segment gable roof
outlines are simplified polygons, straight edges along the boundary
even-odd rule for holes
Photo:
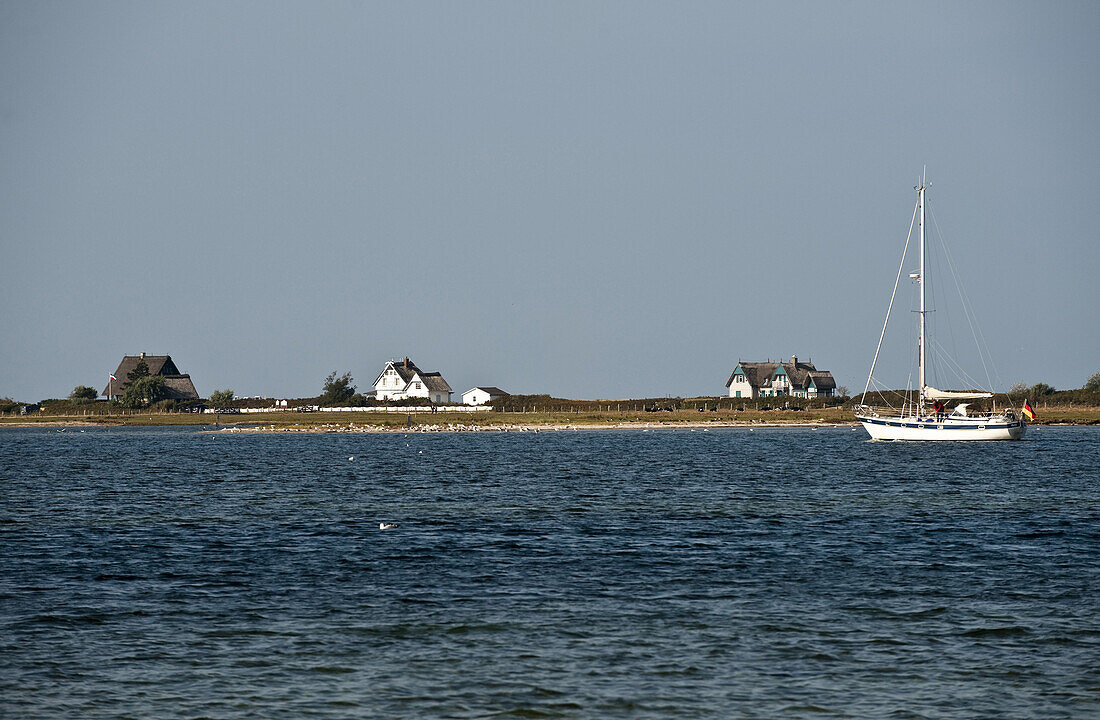
[[[829,371],[813,371],[808,373],[808,377],[812,379],[814,386],[821,390],[831,389],[836,390],[836,385],[835,380]]]
[[[169,399],[175,399],[179,400],[190,399],[198,399],[199,396],[188,374],[179,375],[165,376],[165,384],[168,394]]]
[[[121,382],[128,382],[128,375],[144,360],[148,368],[150,375],[180,375],[179,371],[169,355],[158,356],[141,354],[136,356],[124,356],[113,375]]]
[[[376,379],[374,384],[377,385],[387,370],[392,368],[399,376],[404,384],[408,384],[412,380],[412,376],[421,370],[406,356],[403,360],[394,360],[388,361],[382,371]]]
[[[808,372],[816,372],[816,368],[810,363],[799,362],[795,363],[786,362],[781,364],[792,385],[798,387],[804,387]]]
[[[420,372],[419,376],[429,391],[438,392],[445,392],[449,393],[453,390],[438,372],[426,373]]]
[[[771,362],[739,362],[730,376],[726,383],[727,388],[733,383],[733,379],[738,367],[741,368],[751,386],[756,387],[762,386],[771,377],[779,363]]]
[[[505,396],[510,394],[497,387],[493,386],[476,386],[462,394],[465,395],[473,391],[480,390],[485,392],[492,396]]]

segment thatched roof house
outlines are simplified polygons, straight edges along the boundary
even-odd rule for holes
[[[812,363],[800,361],[793,355],[790,362],[738,362],[726,383],[730,397],[754,398],[787,395],[797,397],[813,398],[835,395],[836,384],[831,372],[817,369]]]
[[[439,372],[424,372],[406,356],[402,361],[392,360],[387,363],[375,381],[375,397],[380,400],[400,400],[416,397],[425,398],[434,403],[449,403],[451,399],[452,389]]]
[[[112,374],[112,378],[101,394],[110,399],[120,398],[130,383],[129,376],[142,361],[146,363],[150,376],[163,376],[169,399],[180,400],[192,400],[200,398],[188,374],[181,374],[169,355],[153,356],[142,353],[137,356],[124,356],[117,369]]]

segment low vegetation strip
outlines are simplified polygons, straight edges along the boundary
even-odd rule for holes
[[[24,416],[9,414],[0,416],[0,426],[100,425],[107,426],[141,426],[174,425],[207,427],[260,426],[279,428],[318,428],[328,425],[359,428],[396,429],[446,425],[483,428],[510,426],[545,427],[566,426],[617,427],[733,426],[761,424],[782,426],[823,425],[857,425],[851,406],[792,409],[767,409],[748,407],[744,409],[687,407],[656,410],[628,409],[603,400],[601,408],[579,404],[561,406],[559,410],[517,409],[479,413],[413,412],[327,412],[323,414],[282,411],[244,415],[179,412],[151,412],[131,411],[107,413],[35,413]],[[1041,403],[1035,408],[1038,414],[1035,425],[1069,424],[1076,425],[1100,425],[1100,406],[1055,406]]]

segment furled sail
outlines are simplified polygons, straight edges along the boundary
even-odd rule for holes
[[[925,386],[924,391],[924,398],[930,400],[965,400],[990,398],[994,395],[990,392],[958,391],[947,391],[939,390],[931,386]]]

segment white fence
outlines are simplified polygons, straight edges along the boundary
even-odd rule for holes
[[[385,413],[420,413],[443,412],[458,412],[463,413],[492,411],[490,406],[451,405],[447,406],[390,406],[325,407],[312,406],[256,408],[204,409],[204,413],[239,414],[290,412],[358,412]]]

